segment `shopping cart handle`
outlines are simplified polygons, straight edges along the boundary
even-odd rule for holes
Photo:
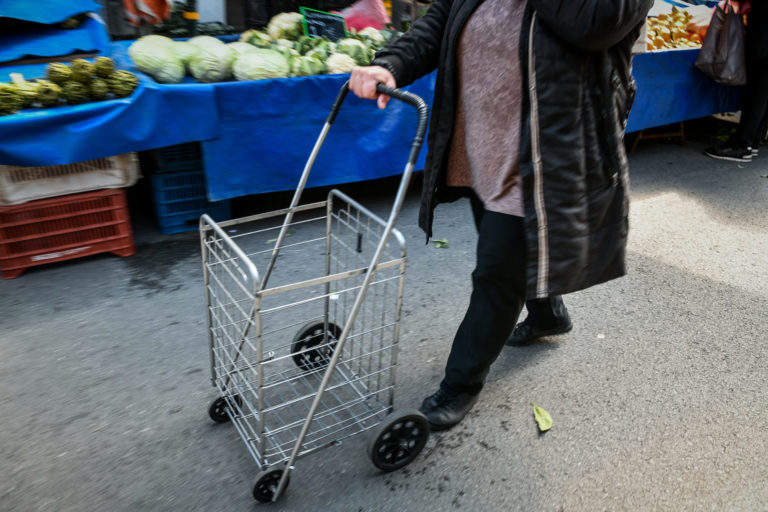
[[[424,100],[415,94],[387,86],[379,82],[377,85],[377,92],[384,94],[407,103],[415,107],[418,113],[418,123],[414,143],[421,145],[427,128],[428,116],[428,108]],[[344,83],[338,94],[327,120],[327,124],[333,124],[337,115],[346,96],[349,91],[349,81]]]

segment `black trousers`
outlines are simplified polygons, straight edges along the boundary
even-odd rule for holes
[[[491,364],[496,360],[516,323],[525,301],[526,282],[525,267],[525,242],[522,218],[489,211],[482,211],[478,223],[476,266],[472,274],[472,292],[468,308],[455,336],[446,366],[444,379],[442,385],[455,392],[476,394],[481,390]]]
[[[768,123],[768,58],[761,59],[750,59],[747,63],[747,84],[745,88],[741,109],[741,119],[735,135],[739,144],[744,146],[757,147],[761,138],[765,136]]]
[[[549,297],[541,299],[532,299],[525,302],[525,308],[527,311],[528,317],[537,327],[547,329],[554,327],[562,323],[563,319],[557,313],[565,311],[562,296],[558,295],[554,295]],[[469,197],[475,225],[479,233],[481,223],[483,216],[486,211],[482,202],[471,189],[467,189],[463,193]]]

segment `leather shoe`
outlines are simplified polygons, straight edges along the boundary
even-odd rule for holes
[[[564,334],[572,330],[573,325],[569,317],[566,316],[561,322],[550,328],[540,328],[527,318],[525,321],[516,325],[511,335],[507,340],[506,345],[515,346],[524,346],[529,345],[543,337]]]
[[[419,410],[425,415],[430,425],[431,430],[435,431],[448,429],[459,423],[463,418],[472,408],[478,399],[479,394],[461,393],[455,393],[442,386],[436,393],[425,398]]]

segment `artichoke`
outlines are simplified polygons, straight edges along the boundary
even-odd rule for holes
[[[72,79],[72,69],[64,63],[51,63],[46,68],[46,75],[47,79],[56,84],[61,85],[65,82]]]
[[[95,75],[99,77],[104,79],[109,78],[115,69],[115,64],[113,60],[107,57],[99,57],[94,61],[95,71]]]
[[[7,84],[0,83],[0,116],[13,114],[22,108],[22,99],[14,88]]]
[[[37,80],[37,101],[44,106],[52,106],[58,103],[62,92],[61,87],[51,81],[45,80]]]
[[[89,91],[87,86],[80,82],[72,80],[64,83],[62,86],[62,96],[69,104],[77,104],[86,102],[89,98]]]
[[[13,88],[14,88],[22,102],[22,109],[30,106],[37,101],[37,84],[32,82],[25,82],[11,84]]]
[[[102,100],[106,99],[110,91],[110,89],[107,83],[104,79],[98,78],[94,78],[90,84],[90,96],[95,100]]]
[[[84,59],[75,59],[70,66],[72,70],[72,79],[83,84],[88,84],[95,73],[95,68],[94,64]]]
[[[110,90],[116,97],[126,97],[131,95],[139,83],[139,79],[132,72],[120,70],[122,71],[116,71],[107,82]]]

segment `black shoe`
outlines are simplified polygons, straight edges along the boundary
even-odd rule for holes
[[[552,336],[564,334],[572,330],[573,325],[567,313],[563,320],[554,326],[549,328],[541,328],[537,326],[528,318],[523,322],[516,325],[511,335],[505,345],[516,346],[525,346],[531,344],[540,338],[548,336]]]
[[[728,146],[706,148],[703,153],[711,157],[724,160],[747,162],[751,161],[754,153],[752,147],[739,147],[727,145]]]
[[[453,392],[442,386],[441,386],[437,392],[425,398],[419,410],[426,416],[432,430],[435,431],[448,429],[458,424],[471,409],[478,399],[479,394],[459,393]]]

